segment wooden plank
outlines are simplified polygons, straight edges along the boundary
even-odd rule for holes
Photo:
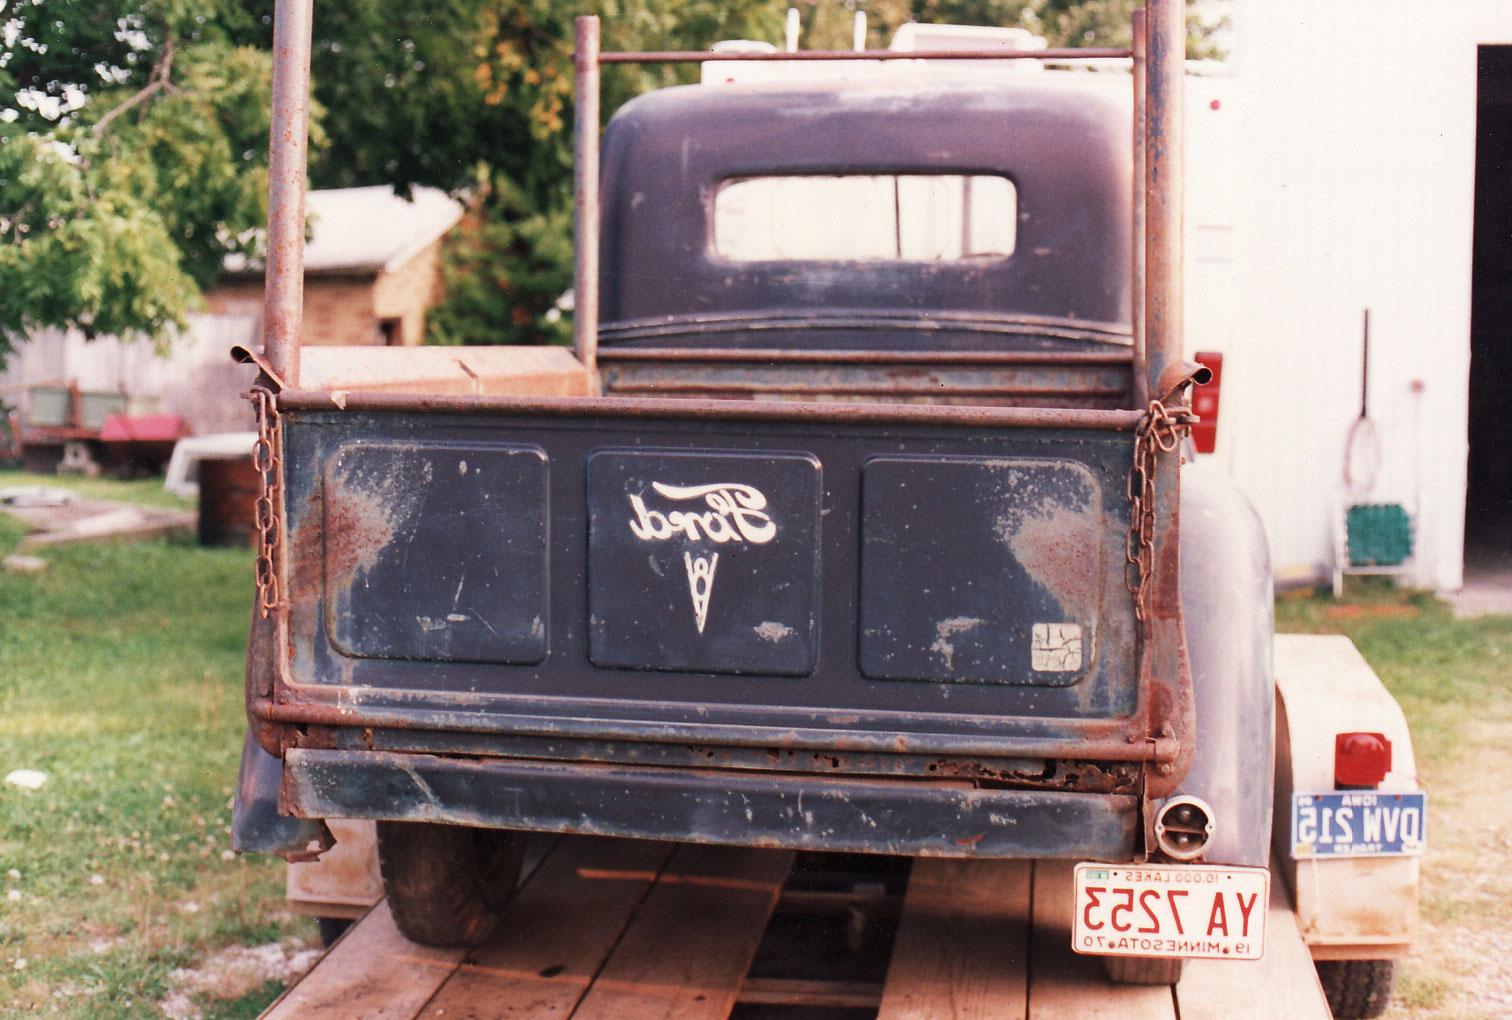
[[[543,864],[508,908],[494,937],[470,954],[424,1009],[423,1018],[461,1017],[478,1020],[513,1017],[570,1017],[673,851],[671,844],[569,836]]]
[[[879,1020],[932,1020],[1025,1017],[1032,864],[1026,861],[920,859],[914,862],[879,1013]]]
[[[263,1015],[263,1020],[410,1020],[453,973],[465,955],[465,949],[432,949],[409,942],[398,932],[385,901],[378,904],[343,936],[335,948],[318,962],[306,976],[283,995]]]
[[[1207,1020],[1212,1017],[1227,1020],[1329,1020],[1330,1013],[1308,949],[1302,937],[1281,876],[1273,866],[1264,958],[1257,961],[1189,960],[1175,994],[1182,1020]]]
[[[1175,1003],[1170,986],[1115,985],[1106,978],[1101,958],[1073,953],[1071,946],[1071,927],[1073,904],[1073,865],[1069,862],[1041,862],[1035,863],[1033,901],[1034,922],[1031,949],[1029,1013],[1031,1020],[1063,1018],[1070,1020],[1176,1020]]]
[[[676,852],[573,1016],[577,1020],[698,1020],[728,1016],[794,858],[790,852],[734,847],[682,846]]]

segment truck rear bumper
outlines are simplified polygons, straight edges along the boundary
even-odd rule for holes
[[[1138,800],[1135,796],[1047,791],[983,789],[937,781],[859,780],[531,761],[463,759],[393,752],[292,749],[286,753],[282,810],[303,817],[371,818],[817,850],[941,856],[1132,859],[1138,830]]]

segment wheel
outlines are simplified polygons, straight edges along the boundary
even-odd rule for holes
[[[325,916],[318,916],[316,919],[320,944],[322,948],[330,948],[336,940],[350,928],[353,922],[350,918]]]
[[[439,947],[478,945],[491,932],[518,885],[524,858],[524,837],[521,833],[438,824],[378,821],[377,826],[378,855],[384,888],[396,926],[407,939],[420,944]]]
[[[1381,1016],[1389,1003],[1393,990],[1395,974],[1395,960],[1337,960],[1333,961],[1317,961],[1315,966],[1331,1010],[1338,1020],[1364,1020]]]
[[[1182,975],[1184,960],[1180,958],[1156,958],[1121,956],[1105,956],[1103,960],[1107,975],[1113,983],[1137,985],[1171,985],[1177,983]]]

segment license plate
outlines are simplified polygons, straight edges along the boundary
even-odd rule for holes
[[[1424,852],[1427,817],[1425,793],[1328,792],[1324,793],[1294,793],[1292,800],[1292,856],[1298,860],[1331,857],[1369,857],[1418,855]]]
[[[1165,866],[1082,863],[1075,868],[1073,950],[1084,954],[1183,958],[1258,959],[1263,955],[1270,874],[1266,869],[1199,865]]]

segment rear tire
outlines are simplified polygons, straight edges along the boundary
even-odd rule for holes
[[[1330,1007],[1337,1020],[1368,1020],[1382,1015],[1390,1001],[1394,985],[1395,960],[1326,960],[1315,962],[1316,969]]]
[[[1108,978],[1114,983],[1134,985],[1172,985],[1178,983],[1183,972],[1184,958],[1155,958],[1120,956],[1107,956],[1102,958]]]
[[[378,855],[384,887],[397,928],[406,938],[419,944],[438,947],[474,946],[488,937],[517,887],[523,864],[525,839],[522,833],[439,824],[378,821],[377,826]]]

